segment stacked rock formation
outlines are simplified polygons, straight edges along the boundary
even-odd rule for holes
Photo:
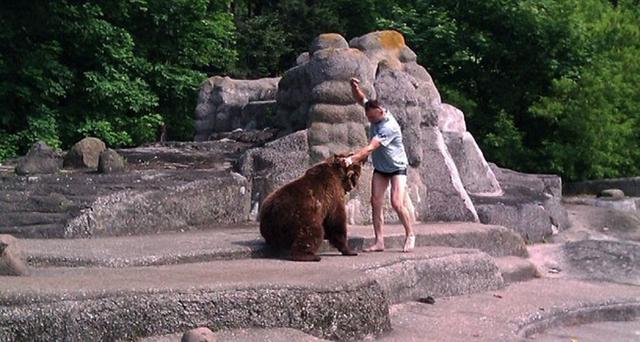
[[[317,37],[311,44],[309,51],[298,58],[298,65],[288,71],[279,84],[277,96],[277,115],[284,121],[290,122],[292,130],[307,129],[309,162],[315,163],[335,153],[342,153],[359,148],[367,144],[367,124],[363,108],[355,103],[349,82],[352,77],[359,78],[368,97],[379,99],[398,120],[402,128],[410,164],[409,177],[409,206],[413,207],[416,218],[425,221],[479,221],[455,162],[447,149],[443,135],[438,128],[439,116],[446,117],[449,106],[441,103],[440,96],[428,72],[416,62],[416,55],[407,47],[401,34],[394,31],[382,31],[368,34],[354,39],[349,43],[338,34],[324,34]],[[359,190],[353,194],[349,203],[352,222],[368,222],[369,210],[370,179],[363,177]],[[498,185],[490,191],[499,192],[499,186],[478,149],[472,149],[483,163],[486,172],[468,171],[474,177],[483,177],[480,183]],[[464,137],[474,143],[472,138],[469,134]],[[300,164],[300,170],[309,166]],[[445,117],[441,121],[451,120]]]
[[[263,85],[277,79],[245,81],[216,77],[210,78],[201,88],[199,105],[196,111],[197,125],[208,128],[197,131],[196,140],[205,139],[210,131],[240,128],[277,127],[281,138],[264,146],[248,150],[238,163],[237,169],[252,182],[252,218],[257,214],[260,203],[270,191],[301,174],[310,166],[334,154],[354,151],[366,145],[368,125],[363,108],[355,103],[348,80],[355,77],[361,80],[361,86],[369,98],[378,99],[397,119],[401,127],[409,161],[407,203],[415,218],[422,221],[464,221],[518,225],[515,230],[524,232],[534,219],[537,233],[527,235],[536,240],[566,226],[565,214],[559,208],[561,180],[554,176],[534,177],[534,182],[527,180],[524,190],[510,183],[513,177],[504,178],[511,189],[519,194],[525,192],[528,196],[509,196],[494,172],[510,174],[488,164],[470,132],[465,129],[464,113],[443,101],[431,77],[425,68],[417,63],[417,56],[405,43],[403,35],[394,31],[377,31],[348,41],[338,34],[323,34],[314,39],[309,48],[297,58],[296,65],[285,73],[277,85],[277,90]],[[370,223],[370,166],[366,165],[358,190],[351,193],[348,208],[350,223]],[[249,112],[245,109],[266,93],[275,94],[275,107]],[[386,221],[396,221],[394,210],[385,210]],[[500,214],[505,205],[509,206],[509,218]],[[239,90],[253,88],[255,93]],[[237,103],[233,110],[229,109],[231,103]],[[245,124],[261,122],[254,126]]]

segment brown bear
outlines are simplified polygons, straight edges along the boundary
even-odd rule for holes
[[[347,232],[345,204],[346,194],[355,187],[360,176],[361,170],[361,165],[355,163],[346,168],[341,161],[344,155],[336,155],[308,169],[304,175],[284,185],[267,196],[262,205],[259,217],[260,223],[260,231],[269,246],[280,249],[290,249],[292,261],[320,261],[321,257],[316,254],[325,238],[344,255],[358,255],[349,248],[347,241]]]

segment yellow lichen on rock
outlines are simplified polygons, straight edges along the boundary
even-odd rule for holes
[[[319,39],[323,40],[327,42],[337,42],[345,39],[339,34],[335,33],[325,33],[319,35]]]
[[[387,31],[381,31],[378,37],[381,47],[385,49],[399,49],[405,46],[405,42],[404,38],[402,34],[396,31],[389,30]]]

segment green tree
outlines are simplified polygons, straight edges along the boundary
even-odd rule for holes
[[[287,29],[282,23],[280,18],[275,12],[249,18],[238,23],[238,36],[237,43],[240,48],[239,61],[236,71],[235,76],[249,78],[257,78],[279,74],[283,71],[280,67],[282,60],[291,54],[293,49],[289,43],[291,33]]]
[[[638,21],[638,7],[628,6],[631,2],[622,2],[615,8],[599,1],[590,1],[583,4],[576,9],[585,19],[584,23],[591,34],[594,52],[590,63],[586,65],[575,75],[569,75],[555,80],[551,94],[540,99],[531,109],[532,113],[550,123],[551,130],[543,140],[542,158],[551,161],[548,170],[566,175],[568,179],[575,180],[636,175],[640,172],[640,93],[637,88],[640,81],[640,27]]]
[[[488,159],[508,167],[524,170],[533,170],[537,164],[537,152],[547,131],[547,122],[532,115],[528,108],[540,97],[549,93],[554,79],[576,72],[588,57],[588,45],[581,24],[577,17],[570,15],[578,1],[570,0],[557,1],[545,0],[494,0],[474,2],[436,0],[426,1],[417,0],[404,2],[378,20],[379,28],[394,28],[404,33],[410,46],[418,53],[420,63],[428,68],[442,94],[444,100],[461,108],[465,113],[469,130],[475,134]]]
[[[207,74],[231,69],[237,57],[234,46],[235,28],[228,1],[213,0],[153,1],[32,1],[4,2],[0,5],[0,23],[3,27],[0,37],[0,135],[0,160],[24,152],[35,140],[44,140],[55,147],[67,147],[84,135],[95,135],[106,140],[112,146],[125,146],[155,140],[159,126],[166,123],[170,139],[191,139],[192,112],[195,106],[195,91]]]
[[[359,1],[347,0],[316,1],[310,0],[273,0],[269,1],[249,0],[234,0],[231,4],[238,30],[237,48],[240,62],[234,74],[240,77],[248,76],[253,78],[280,75],[293,66],[299,54],[308,50],[309,45],[316,36],[323,33],[338,33],[349,39],[370,32],[376,28],[376,17],[390,10],[397,1],[375,0],[363,0]]]

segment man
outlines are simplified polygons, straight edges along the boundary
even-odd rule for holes
[[[402,135],[400,127],[393,115],[387,111],[375,100],[367,100],[360,87],[359,79],[352,78],[350,82],[353,95],[357,102],[364,106],[367,119],[371,123],[370,130],[371,139],[369,144],[344,160],[346,167],[352,163],[365,161],[371,153],[374,170],[372,179],[371,194],[372,218],[375,236],[375,243],[364,250],[366,252],[384,251],[383,213],[384,197],[387,187],[391,184],[391,205],[397,213],[404,227],[406,236],[403,248],[404,252],[412,251],[415,246],[415,237],[409,212],[404,202],[406,191],[407,172],[408,162],[402,139]]]

